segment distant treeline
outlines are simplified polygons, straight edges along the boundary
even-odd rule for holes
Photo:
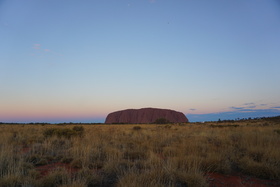
[[[78,125],[76,124],[81,125],[109,125],[111,124],[99,123],[76,123],[72,122],[66,123],[67,122],[61,123],[53,123],[39,122],[21,123],[2,122],[1,122],[0,121],[0,125]],[[272,117],[267,117],[245,118],[237,118],[234,120],[223,120],[219,119],[216,122],[230,122],[232,123],[242,121],[260,120],[264,120],[276,122],[280,122],[280,116],[276,116]],[[166,124],[171,122],[163,121],[158,121],[154,123],[157,124]],[[124,123],[112,123],[115,124],[126,124]],[[204,121],[207,122],[214,122],[216,121]],[[160,120],[162,120],[161,118]]]
[[[243,121],[258,120],[267,120],[277,122],[275,121],[279,122],[280,120],[280,116],[275,116],[273,117],[262,117],[250,118],[252,117],[246,118],[237,118],[234,120],[220,120],[219,118],[218,122],[228,122]]]
[[[66,123],[67,122],[61,123],[53,123],[37,122],[24,123],[20,123],[4,122],[0,122],[0,125],[5,125],[3,124],[8,125],[78,125],[76,124],[81,125],[96,125],[105,124],[103,123],[78,123],[80,122],[76,123],[72,122]]]

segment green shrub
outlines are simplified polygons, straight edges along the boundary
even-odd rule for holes
[[[171,122],[165,118],[160,118],[154,121],[156,122],[153,123],[158,124],[167,124]]]
[[[82,136],[84,132],[84,128],[81,126],[74,126],[73,129],[63,128],[51,128],[44,130],[43,134],[45,138],[54,136],[61,137],[70,138],[74,136],[80,136],[80,137]]]

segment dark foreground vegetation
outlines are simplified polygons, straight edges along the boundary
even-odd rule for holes
[[[55,125],[47,124],[15,124],[11,125],[2,123],[0,127],[0,186],[6,186],[51,187],[55,186],[66,187],[101,186],[134,187],[143,186],[147,187],[172,186],[176,187],[187,186],[210,186],[213,179],[209,179],[209,173],[216,173],[228,175],[243,175],[271,181],[265,185],[280,185],[280,117],[269,118],[253,119],[234,121],[224,121],[201,123],[171,124],[121,125],[105,125],[59,124]]]

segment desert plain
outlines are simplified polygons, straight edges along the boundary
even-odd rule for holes
[[[89,186],[144,187],[155,187],[168,186],[172,187],[195,186],[280,186],[280,116],[270,118],[252,119],[233,121],[223,121],[199,123],[153,124],[46,124],[42,123],[26,124],[0,124],[0,186],[47,187],[84,187]]]

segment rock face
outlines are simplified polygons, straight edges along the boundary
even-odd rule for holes
[[[130,123],[134,124],[141,123],[153,123],[157,120],[163,118],[167,120],[172,123],[181,123],[188,122],[187,118],[182,112],[178,112],[173,110],[166,109],[148,108],[144,108],[140,109],[130,109],[114,112],[109,114],[106,118],[105,123]]]

